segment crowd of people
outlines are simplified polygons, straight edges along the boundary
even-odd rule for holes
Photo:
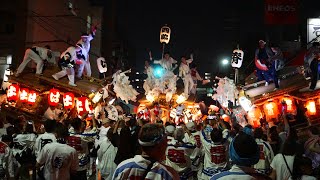
[[[80,118],[66,119],[61,121],[51,120],[46,120],[37,124],[21,115],[18,119],[2,118],[0,131],[1,135],[0,147],[0,173],[1,179],[87,179],[91,177],[98,179],[219,179],[237,179],[310,180],[319,178],[320,157],[319,132],[318,127],[309,127],[305,138],[298,136],[296,130],[289,127],[286,114],[282,114],[278,124],[269,128],[267,123],[262,123],[261,127],[253,129],[249,124],[243,127],[234,121],[226,122],[221,118],[207,119],[200,123],[190,122],[177,124],[169,122],[164,123],[160,120],[155,123],[139,119],[133,115],[126,115],[120,120],[112,120],[107,118],[97,121],[94,114],[86,114]]]

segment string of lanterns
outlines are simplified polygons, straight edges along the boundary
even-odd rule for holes
[[[81,116],[86,113],[92,111],[92,106],[91,102],[95,104],[101,100],[103,94],[103,90],[102,92],[100,91],[95,94],[90,103],[89,98],[85,97],[75,97],[75,95],[71,92],[61,92],[59,89],[53,88],[48,91],[44,92],[40,94],[35,91],[31,90],[27,88],[22,88],[17,84],[12,84],[8,87],[7,96],[7,100],[10,102],[17,102],[18,100],[22,103],[26,103],[30,105],[34,105],[35,104],[38,97],[42,95],[48,95],[48,104],[51,106],[56,106],[60,103],[61,95],[64,108],[68,110],[73,108],[76,107],[79,116],[80,115]]]
[[[306,115],[310,117],[310,116],[314,116],[317,115],[317,104],[315,100],[315,99],[319,98],[319,96],[311,97],[313,98],[304,99],[289,95],[285,95],[276,98],[267,100],[261,103],[257,103],[253,105],[247,113],[247,115],[249,123],[256,127],[260,126],[260,120],[265,114],[265,118],[267,122],[273,122],[274,119],[277,119],[281,112],[285,111],[286,113],[294,115],[297,115],[297,109],[296,105],[295,100],[297,100],[305,102],[304,106],[306,109]],[[258,107],[262,107],[262,111],[260,108]]]

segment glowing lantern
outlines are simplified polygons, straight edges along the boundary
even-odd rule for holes
[[[170,40],[171,29],[167,26],[163,26],[160,31],[160,43],[164,43],[168,44]]]
[[[255,128],[260,126],[260,119],[263,118],[263,115],[260,109],[261,108],[259,108],[255,106],[248,112],[247,116],[248,114],[247,118],[248,116],[248,123],[254,127]]]
[[[90,111],[90,105],[88,99],[89,98],[83,97],[79,97],[76,103],[77,111],[78,111],[78,115],[82,116],[85,113]]]
[[[267,122],[271,122],[272,120],[272,118],[277,118],[279,113],[277,105],[273,102],[271,101],[267,103],[263,106],[266,117]]]
[[[179,95],[176,101],[179,105],[180,104],[183,103],[187,98],[183,95],[185,94],[180,94],[182,95]]]
[[[154,96],[148,93],[146,96],[146,99],[150,102],[152,103],[155,99]]]
[[[37,96],[37,93],[34,91],[30,91],[28,95],[28,104],[32,105],[35,104]]]
[[[313,100],[311,100],[307,102],[306,105],[308,115],[316,115],[316,108],[315,101]]]
[[[222,118],[225,122],[230,122],[230,116],[229,116],[225,114],[224,115],[223,113]]]
[[[10,101],[17,101],[19,97],[19,89],[20,89],[18,85],[16,84],[11,84],[8,89],[7,94],[7,100]]]
[[[235,49],[232,54],[232,57],[231,66],[235,68],[240,68],[242,65],[244,54],[244,52],[243,51],[239,49]]]
[[[50,106],[57,106],[59,102],[60,98],[60,91],[58,89],[54,89],[54,88],[50,90],[48,97],[48,102]]]
[[[103,95],[104,94],[104,90],[102,89],[96,93],[92,100],[93,103],[95,103],[99,102]]]
[[[28,98],[29,90],[25,88],[21,88],[23,89],[20,89],[20,102],[24,103],[28,102]]]
[[[68,93],[70,92],[66,93],[63,95],[63,101],[65,110],[66,109],[71,109],[73,108],[75,103],[73,102],[75,101],[74,94],[72,93]]]
[[[294,104],[293,99],[287,96],[283,97],[285,98],[282,98],[281,102],[284,101],[286,103],[287,107],[287,112],[292,114],[296,115],[296,108]]]

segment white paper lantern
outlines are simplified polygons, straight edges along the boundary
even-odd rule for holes
[[[243,60],[244,56],[244,52],[242,50],[236,49],[235,49],[232,54],[232,59],[231,63],[232,67],[236,68],[240,68],[242,65]]]
[[[160,43],[164,43],[168,44],[170,40],[171,29],[167,26],[163,26],[160,31]]]

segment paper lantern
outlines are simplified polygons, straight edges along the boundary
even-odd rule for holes
[[[235,68],[240,68],[242,65],[244,54],[245,53],[241,50],[237,49],[235,49],[232,54],[232,57],[231,66]]]
[[[70,109],[74,108],[75,101],[74,94],[69,92],[67,94],[66,92],[63,96],[63,101],[65,110],[66,109]]]
[[[25,88],[21,88],[23,89],[20,89],[20,95],[19,93],[20,98],[20,102],[24,103],[28,102],[28,100],[29,90]]]
[[[315,101],[313,100],[311,100],[306,103],[307,113],[309,115],[316,115],[316,108]]]
[[[85,113],[90,111],[90,106],[89,101],[87,97],[79,97],[76,103],[77,111],[78,111],[78,115],[82,116]]]
[[[163,26],[160,31],[160,43],[164,43],[168,44],[170,40],[171,29],[167,26]]]
[[[54,88],[49,91],[48,100],[48,104],[51,106],[57,106],[59,102],[60,98],[60,91],[57,89]]]
[[[286,96],[280,100],[282,101],[280,102],[284,101],[286,103],[287,107],[287,113],[290,113],[296,115],[296,106],[295,106],[293,98]]]
[[[30,91],[28,95],[28,104],[32,105],[35,104],[37,96],[37,93],[34,91]]]
[[[104,94],[104,90],[102,89],[96,93],[92,100],[93,103],[95,103],[99,102],[103,95]]]
[[[271,101],[269,102],[268,102],[263,106],[266,117],[267,122],[271,122],[272,120],[272,118],[277,118],[279,114],[279,111],[277,106],[276,103],[275,103]]]
[[[261,108],[259,108],[255,106],[248,112],[247,116],[248,118],[248,123],[254,127],[255,128],[260,126],[260,119],[263,118],[263,115],[260,109]]]
[[[7,94],[7,100],[10,101],[17,101],[19,97],[19,85],[15,84],[11,84],[8,89]]]

